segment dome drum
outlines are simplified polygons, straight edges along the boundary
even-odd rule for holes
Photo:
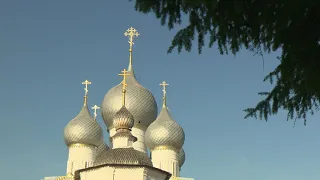
[[[151,149],[152,151],[163,150],[172,150],[178,153],[181,151],[174,146],[166,145],[159,145],[161,146],[156,146],[156,147]]]
[[[113,138],[122,137],[129,137],[132,142],[136,142],[137,140],[137,138],[132,135],[130,131],[127,130],[121,131],[123,129],[119,129],[114,136],[110,137],[110,141],[111,143],[113,142]]]

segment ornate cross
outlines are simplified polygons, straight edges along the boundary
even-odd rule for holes
[[[90,108],[94,110],[94,119],[96,119],[97,115],[97,110],[99,110],[101,108],[96,105],[95,105],[92,107]]]
[[[128,42],[130,46],[130,52],[132,49],[133,44],[134,46],[133,37],[138,37],[140,35],[137,30],[132,27],[130,27],[124,34],[124,35],[129,37],[129,41]]]
[[[123,85],[122,91],[123,95],[122,100],[122,105],[125,106],[125,100],[126,86],[127,86],[126,81],[126,77],[131,75],[131,74],[127,72],[130,72],[125,69],[124,69],[120,72],[122,72],[122,74],[118,74],[119,76],[123,76],[123,80],[121,84]]]
[[[84,91],[85,89],[85,96],[87,96],[88,92],[88,85],[91,85],[91,82],[87,80],[86,80],[83,82],[81,83],[85,85]]]

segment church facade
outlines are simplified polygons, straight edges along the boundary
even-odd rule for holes
[[[103,137],[102,127],[96,121],[98,106],[91,107],[95,111],[92,116],[87,105],[88,97],[88,86],[92,83],[87,80],[82,83],[85,87],[84,104],[78,115],[67,124],[64,130],[64,141],[68,148],[69,152],[66,171],[66,175],[54,177],[45,177],[44,180],[149,180],[194,180],[191,178],[184,178],[180,176],[180,171],[185,161],[185,154],[183,147],[185,136],[183,129],[171,116],[168,110],[166,102],[166,88],[169,84],[164,81],[159,85],[163,87],[163,101],[161,110],[158,115],[158,106],[151,92],[142,86],[136,79],[132,64],[132,54],[133,38],[140,35],[132,26],[124,34],[129,37],[129,65],[127,70],[125,69],[119,74],[123,79],[119,84],[108,91],[103,100],[101,106],[101,114],[110,136],[109,142],[110,148],[106,143]],[[147,149],[151,150],[148,157]]]

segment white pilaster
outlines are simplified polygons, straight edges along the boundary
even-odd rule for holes
[[[70,146],[69,147],[69,155],[67,165],[67,173],[65,174],[69,174],[70,173],[74,175],[74,172],[77,170],[89,167],[92,167],[96,156],[96,147],[87,145],[79,144],[75,144]]]
[[[166,149],[160,149],[158,150],[153,150],[151,155],[153,166],[160,169],[164,171],[166,171],[172,174],[172,176],[179,177],[180,175],[180,170],[178,160],[178,152],[174,151],[176,150]]]

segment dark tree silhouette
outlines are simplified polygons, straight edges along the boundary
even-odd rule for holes
[[[181,23],[183,14],[189,17],[189,22],[187,26],[179,31],[173,39],[168,51],[170,54],[176,47],[179,53],[183,49],[189,52],[192,48],[192,42],[197,37],[197,45],[199,54],[205,45],[205,39],[208,39],[208,46],[211,47],[216,43],[221,54],[238,53],[240,49],[244,48],[259,54],[272,52],[280,49],[282,53],[279,58],[280,64],[271,72],[265,77],[264,81],[268,81],[275,86],[270,92],[263,92],[258,94],[265,96],[254,108],[249,108],[244,111],[248,114],[244,118],[253,117],[268,120],[269,116],[275,114],[281,109],[288,111],[287,120],[292,119],[303,119],[306,125],[306,117],[309,113],[313,114],[319,108],[320,87],[320,0],[204,0],[135,0],[135,10],[144,13],[152,13],[160,20],[162,25],[166,26],[170,29]]]

